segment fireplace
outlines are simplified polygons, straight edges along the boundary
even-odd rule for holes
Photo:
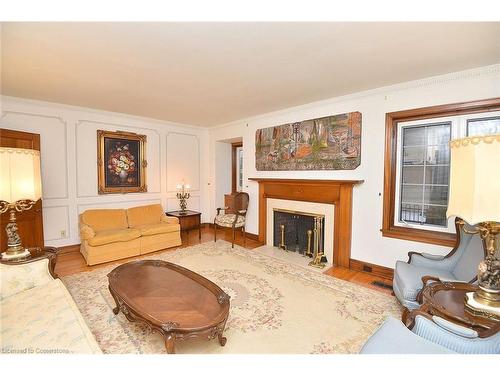
[[[269,246],[273,246],[274,234],[272,211],[268,210],[271,201],[295,202],[299,201],[305,204],[321,204],[325,207],[332,207],[324,211],[318,211],[316,206],[312,209],[292,208],[297,211],[310,212],[320,212],[325,215],[324,229],[329,233],[324,239],[324,251],[329,263],[346,268],[350,268],[352,218],[352,206],[353,186],[363,182],[362,180],[318,180],[263,178],[249,178],[259,183],[259,240]],[[289,204],[279,208],[289,208]]]
[[[312,257],[313,252],[317,247],[321,252],[324,247],[324,234],[323,225],[325,216],[321,214],[310,213],[304,212],[281,209],[273,209],[273,245],[288,251],[292,251]]]

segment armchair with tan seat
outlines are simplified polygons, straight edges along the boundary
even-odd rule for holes
[[[177,218],[165,216],[161,204],[156,204],[125,209],[96,209],[84,211],[80,216],[80,223],[81,251],[88,265],[92,265],[111,261],[144,254],[159,250],[181,245],[180,226]]]

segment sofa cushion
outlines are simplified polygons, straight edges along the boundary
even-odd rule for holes
[[[102,353],[98,345],[66,288],[60,280],[56,279],[44,285],[35,287],[3,300],[1,306],[1,319],[2,323],[1,332],[1,349],[3,353],[20,351],[22,353],[69,353]]]
[[[133,228],[126,229],[121,229],[109,230],[97,232],[95,236],[88,240],[89,245],[94,246],[104,245],[109,243],[129,241],[141,236],[140,230]]]
[[[163,209],[160,204],[156,204],[150,205],[128,208],[126,211],[128,222],[129,227],[137,227],[145,225],[156,224],[160,223],[161,219],[164,215]]]
[[[153,224],[140,226],[135,229],[139,230],[142,236],[154,235],[158,234],[176,232],[176,231],[180,231],[180,225],[178,224],[161,223],[157,224]]]
[[[359,353],[366,354],[449,354],[453,352],[442,346],[438,345],[419,336],[411,331],[400,321],[390,316],[372,335],[366,342]]]
[[[400,261],[397,260],[394,273],[394,283],[397,287],[405,300],[415,301],[418,293],[423,288],[422,279],[423,276],[433,276],[448,280],[455,280],[454,275],[449,271],[431,268],[417,266]]]
[[[128,224],[125,209],[96,209],[94,210],[88,210],[83,212],[80,217],[83,224],[90,226],[95,232],[106,230],[119,229],[124,229],[128,227]]]

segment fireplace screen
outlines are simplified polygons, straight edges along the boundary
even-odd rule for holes
[[[324,215],[277,209],[273,211],[273,225],[274,229],[273,246],[284,248],[289,251],[293,251],[312,256],[316,245],[321,252],[324,248],[324,232],[323,228],[324,220]]]

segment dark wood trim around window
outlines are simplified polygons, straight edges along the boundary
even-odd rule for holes
[[[455,234],[396,226],[394,222],[396,185],[395,187],[397,152],[397,123],[429,118],[442,117],[494,111],[500,110],[500,98],[494,98],[482,100],[442,105],[429,107],[386,113],[385,150],[384,179],[383,220],[381,232],[382,230],[382,236],[445,246],[453,246],[455,243]]]
[[[238,171],[236,170],[237,166],[237,148],[243,146],[243,142],[233,142],[235,143],[231,143],[232,149],[232,191],[234,194],[237,190],[237,173]]]

